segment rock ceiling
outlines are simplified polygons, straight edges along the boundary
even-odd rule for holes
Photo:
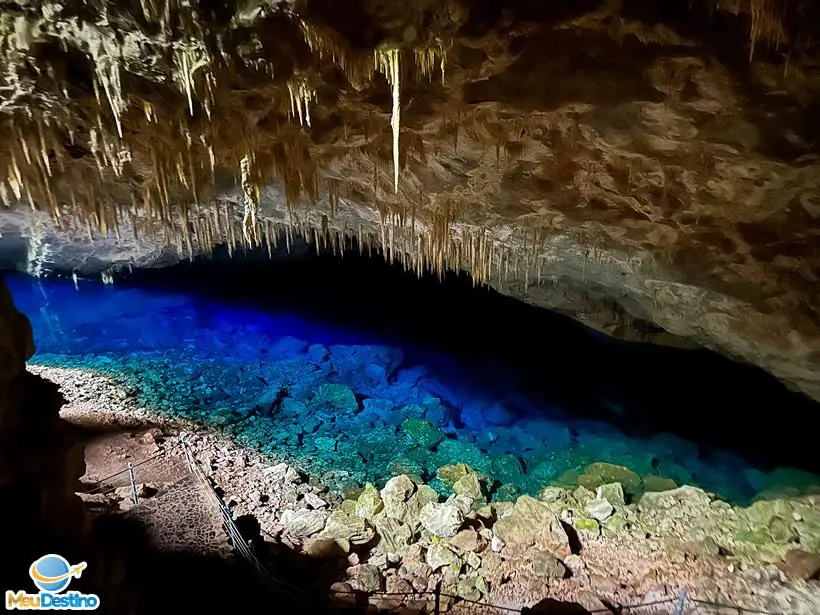
[[[763,367],[793,387],[820,400],[820,157],[820,36],[820,2],[647,0],[563,1],[422,0],[280,1],[146,0],[125,2],[0,0],[0,188],[0,242],[26,239],[30,267],[55,266],[86,272],[130,264],[149,265],[208,251],[218,243],[267,247],[301,233],[330,251],[355,241],[415,269],[460,268],[507,294],[570,314],[591,326],[622,338],[703,345]]]

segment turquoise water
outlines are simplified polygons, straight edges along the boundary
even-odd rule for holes
[[[500,355],[473,359],[426,345],[420,327],[402,336],[402,324],[411,317],[403,313],[391,326],[332,321],[347,305],[365,301],[381,314],[390,308],[388,300],[381,307],[379,297],[337,296],[318,309],[315,294],[310,296],[311,314],[296,310],[292,302],[255,302],[252,295],[226,300],[215,289],[218,278],[206,279],[211,292],[194,291],[192,269],[176,278],[168,272],[163,284],[103,285],[95,281],[55,279],[38,280],[14,275],[8,279],[17,305],[32,321],[38,350],[33,363],[94,370],[121,377],[141,403],[161,414],[186,417],[218,428],[245,445],[288,458],[340,491],[367,482],[382,483],[393,474],[410,472],[434,481],[437,467],[464,462],[491,477],[495,497],[507,499],[518,493],[534,493],[550,482],[574,483],[591,463],[604,462],[624,466],[644,479],[647,490],[657,477],[700,486],[734,502],[745,502],[761,491],[776,493],[816,490],[820,478],[806,472],[755,462],[738,453],[649,428],[631,429],[627,427],[666,410],[649,406],[659,402],[629,392],[625,376],[613,379],[603,393],[595,391],[595,373],[569,384],[560,357],[537,373],[524,376],[520,365],[535,365],[535,358],[511,367],[510,348],[498,348]],[[458,314],[447,315],[447,306],[428,304],[428,313],[416,313],[417,319],[445,317],[441,331],[458,328]],[[561,335],[587,335],[573,344],[591,356],[598,344],[610,344],[598,334],[565,332]],[[602,397],[611,420],[601,413],[580,416],[575,409]],[[520,353],[550,353],[550,348],[521,348]],[[573,388],[584,389],[578,400],[571,396]],[[630,354],[613,358],[622,364]],[[659,350],[654,362],[666,360]],[[631,406],[641,410],[630,418]]]

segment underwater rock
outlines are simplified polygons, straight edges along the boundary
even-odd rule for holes
[[[576,479],[578,484],[592,490],[604,484],[611,483],[620,483],[625,493],[631,496],[635,496],[642,492],[642,479],[638,474],[626,467],[608,463],[599,462],[591,464],[585,468],[584,473]]]
[[[497,480],[506,483],[518,483],[522,480],[523,474],[523,470],[522,463],[520,458],[510,454],[504,454],[500,455],[493,455],[491,465],[493,477]]]
[[[550,553],[539,550],[534,550],[531,555],[532,561],[531,561],[533,573],[539,578],[554,578],[561,579],[566,577],[567,573],[567,568],[561,561]]]
[[[424,448],[431,449],[444,440],[445,436],[433,423],[425,419],[412,418],[405,420],[402,424],[402,429],[413,441]]]
[[[497,502],[500,501],[514,501],[520,494],[520,490],[517,485],[510,483],[504,483],[493,492],[493,500]]]
[[[362,401],[363,409],[362,415],[366,415],[371,414],[377,416],[382,419],[385,423],[389,423],[392,415],[392,411],[394,407],[394,403],[389,400],[377,398],[367,398]]]
[[[302,537],[307,537],[320,532],[325,528],[326,521],[328,517],[327,513],[320,511],[305,509],[292,510],[288,509],[282,513],[280,521],[287,531],[295,536]]]
[[[422,526],[433,535],[442,538],[454,537],[464,520],[464,512],[455,505],[446,503],[442,504],[434,502],[428,502],[421,509],[419,515],[419,520]]]
[[[656,492],[667,491],[675,489],[679,486],[677,484],[673,479],[652,475],[647,475],[642,478],[643,484],[643,490],[646,492]]]
[[[488,474],[491,470],[491,461],[488,455],[482,452],[475,444],[456,439],[446,439],[439,444],[436,450],[435,459],[440,462],[436,466],[443,466],[455,463],[463,463],[469,466],[475,471],[479,473]]]
[[[281,338],[270,348],[270,352],[273,356],[291,358],[304,354],[308,348],[307,342],[290,336],[286,336]]]
[[[475,501],[483,500],[484,496],[482,491],[482,487],[477,474],[473,472],[462,477],[453,484],[453,492],[457,495],[468,495]]]
[[[516,415],[499,403],[477,402],[468,403],[462,407],[460,413],[461,420],[470,430],[479,431],[488,427],[509,426],[514,422]]]
[[[571,553],[568,538],[555,514],[543,503],[529,496],[520,496],[507,516],[500,516],[493,528],[494,534],[504,542],[511,549],[523,549],[534,547],[548,551],[559,557],[565,557]]]
[[[441,466],[436,471],[436,475],[443,481],[451,487],[460,479],[474,472],[472,468],[466,464],[462,463]]]
[[[402,430],[417,444],[425,448],[431,449],[444,439],[444,435],[439,428],[426,419],[408,419],[401,424]]]
[[[338,384],[322,384],[318,389],[311,403],[315,407],[327,407],[342,413],[351,413],[356,412],[359,408],[358,402],[353,392],[349,387]]]

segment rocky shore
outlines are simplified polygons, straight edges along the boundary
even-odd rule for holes
[[[609,464],[592,464],[570,484],[545,485],[537,497],[511,494],[508,502],[491,493],[487,475],[465,462],[437,467],[435,485],[426,484],[416,472],[396,470],[396,475],[382,484],[358,484],[326,472],[317,476],[293,460],[249,450],[218,425],[205,428],[189,420],[166,418],[139,403],[132,391],[112,377],[76,369],[30,366],[29,370],[58,384],[68,401],[60,415],[71,423],[116,426],[124,430],[153,427],[166,436],[185,434],[198,459],[222,491],[235,518],[250,514],[260,523],[262,539],[277,549],[288,549],[342,570],[334,582],[315,590],[402,593],[432,591],[439,584],[445,594],[515,609],[530,607],[547,598],[577,603],[589,611],[671,599],[684,589],[692,599],[730,604],[774,613],[809,614],[820,612],[820,496],[808,496],[758,501],[746,508],[734,507],[695,487],[650,483],[625,468]],[[418,599],[373,596],[371,602],[379,606],[420,606]],[[672,613],[672,602],[642,609],[640,613]],[[688,612],[715,612],[692,602]],[[458,600],[445,599],[446,606],[458,607]],[[421,434],[424,426],[409,426]]]

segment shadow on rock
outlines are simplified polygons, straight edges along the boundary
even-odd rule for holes
[[[273,583],[264,582],[244,559],[238,556],[226,558],[216,554],[162,551],[151,545],[147,531],[139,522],[120,515],[100,516],[94,521],[98,539],[121,555],[136,602],[131,611],[138,615],[154,614],[159,610],[245,612],[255,611],[267,605],[275,605],[276,613],[328,613],[385,612],[368,607],[367,595],[358,593],[333,597],[328,588],[336,581],[344,578],[344,559],[323,560],[302,555],[283,545],[262,541],[257,521],[249,516],[240,522],[246,537],[274,579]]]

